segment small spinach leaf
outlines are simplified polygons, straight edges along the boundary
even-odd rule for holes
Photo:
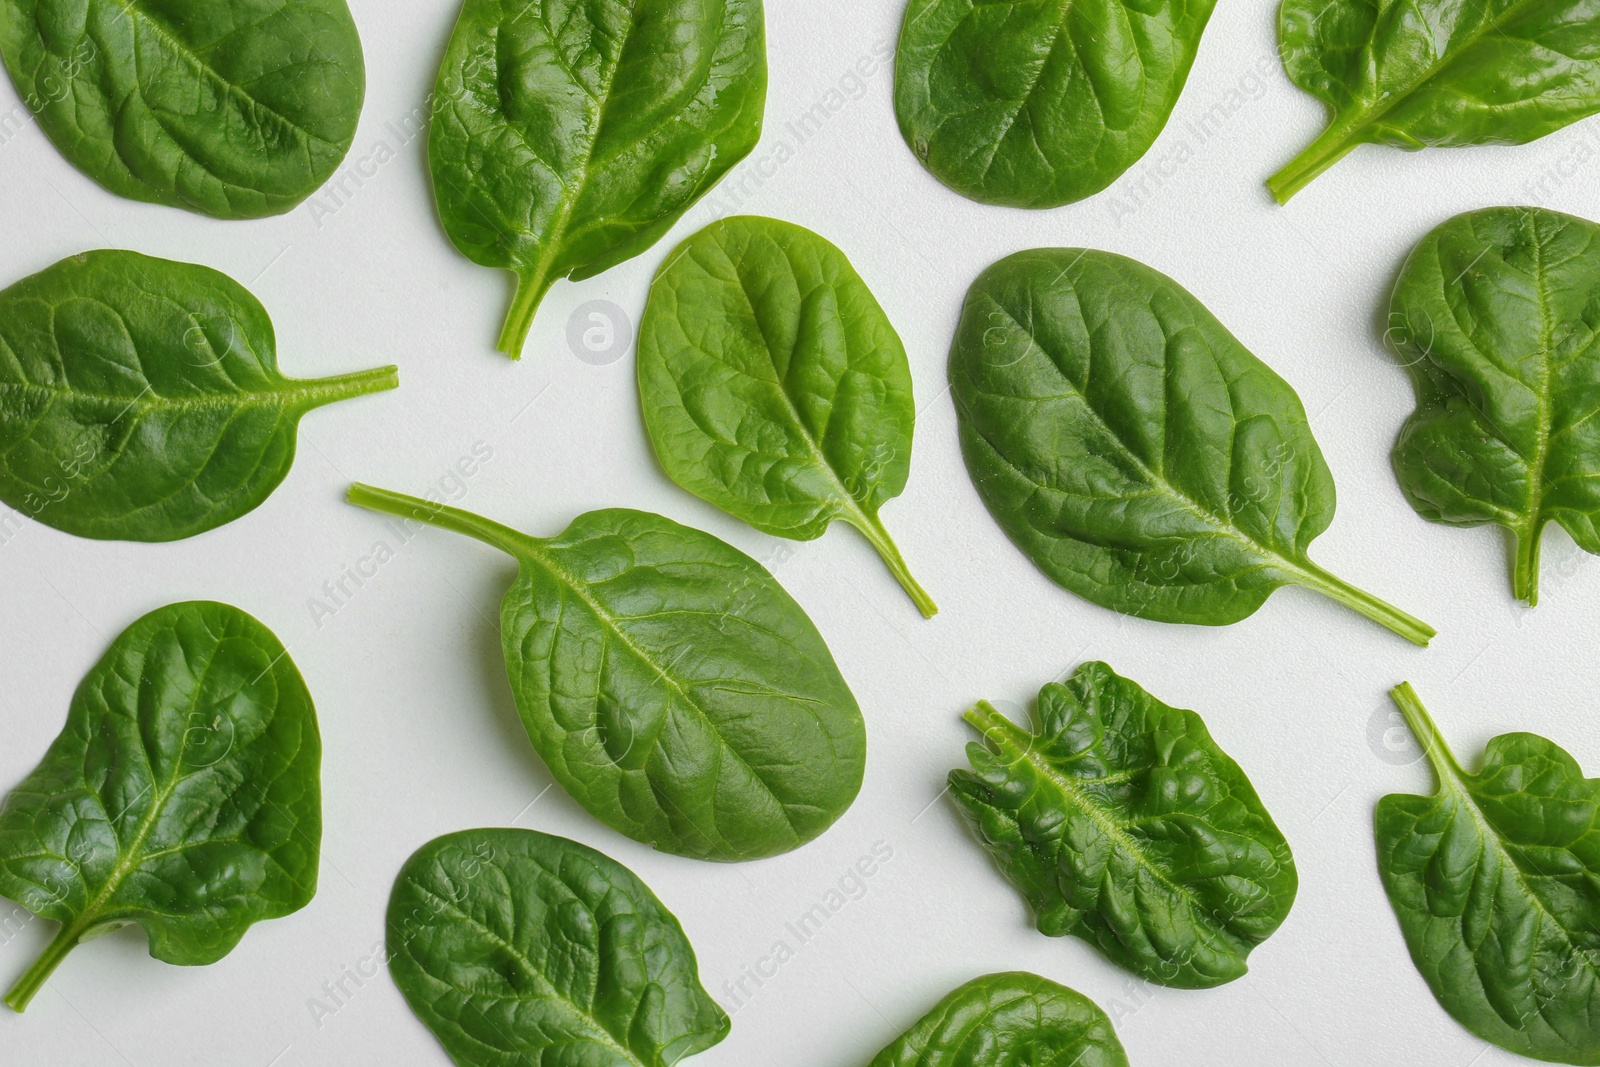
[[[335,172],[353,142],[364,96],[365,72],[359,36],[345,0],[4,0],[0,5],[0,50],[21,95],[57,148],[78,168],[115,194],[227,219],[257,218],[287,212],[317,190]]]
[[[1216,0],[1002,0],[975,4],[974,0],[910,0],[902,26],[896,70],[895,103],[902,135],[918,159],[942,182],[965,197],[986,203],[1028,208],[1050,208],[1077,201],[1103,190],[1146,153],[1167,122],[1186,80]]]
[[[501,352],[519,359],[536,309],[554,280],[590,278],[648,249],[759,141],[768,83],[762,0],[635,0],[606,4],[552,4],[545,0],[466,0],[439,74],[429,152],[435,195],[444,228],[459,251],[482,266],[511,270],[518,277],[517,293],[498,342]]]
[[[466,512],[358,484],[348,496],[355,505],[460,532],[513,556],[521,571],[501,605],[502,642],[512,692],[533,745],[556,778],[590,813],[619,832],[669,853],[722,861],[754,859],[792,850],[820,835],[851,805],[863,780],[866,739],[861,713],[824,642],[803,610],[757,562],[712,536],[652,514],[621,509],[590,512],[553,538],[534,538]]]
[[[1128,1059],[1108,1017],[1096,1004],[1075,991],[1027,972],[991,974],[968,982],[945,997],[926,1016],[873,1059],[868,1067],[1031,1067],[1060,1064],[1064,1067],[1128,1067]]]
[[[1571,755],[1545,738],[1525,733],[1506,734],[1489,741],[1480,772],[1463,771],[1411,686],[1403,683],[1392,694],[1426,753],[1438,779],[1438,792],[1431,796],[1392,794],[1377,803],[1375,825],[1380,875],[1414,962],[1443,1008],[1476,1036],[1519,1055],[1573,1065],[1600,1065],[1600,865],[1600,780],[1587,779]]]
[[[1287,74],[1299,86],[1329,106],[1328,129],[1266,184],[1282,204],[1362,143],[1384,144],[1409,150],[1483,144],[1525,144],[1600,110],[1600,27],[1591,0],[1444,0],[1419,6],[1406,0],[1283,0],[1279,18],[1280,49]]]
[[[951,771],[952,795],[979,839],[1031,906],[1042,934],[1078,936],[1148,981],[1185,988],[1212,988],[1245,975],[1247,954],[1275,931],[1288,915],[1299,884],[1290,849],[1240,767],[1216,745],[1197,713],[1167,706],[1101,662],[1081,665],[1066,684],[1048,684],[1039,694],[1036,728],[1031,733],[983,702],[964,716],[985,738],[967,748],[973,771]]]
[[[1336,599],[1420,645],[1436,633],[1430,626],[1342,581],[1308,559],[1307,546],[1333,519],[1334,484],[1294,389],[1240,344],[1199,301],[1170,278],[1125,257],[1091,250],[1047,249],[1015,253],[982,273],[968,293],[951,354],[949,371],[966,461],[980,495],[1010,538],[1056,583],[1106,608],[1157,621],[1220,625],[1246,618],[1283,584],[1299,584]]]
[[[909,365],[902,342],[868,288],[840,249],[806,228],[771,219],[738,217],[715,222],[683,243],[657,274],[641,326],[637,374],[644,419],[657,457],[671,478],[687,490],[769,534],[805,541],[820,537],[834,519],[843,519],[866,536],[925,617],[938,609],[912,577],[877,512],[903,490],[908,475],[915,414]]]
[[[1600,553],[1600,421],[1593,417],[1600,409],[1600,228],[1589,221],[1537,208],[1494,208],[1455,216],[1425,237],[1407,259],[1391,300],[1387,337],[1412,377],[1418,406],[1400,433],[1392,455],[1395,472],[1412,506],[1429,520],[1462,527],[1496,523],[1512,531],[1515,541],[1511,570],[1514,595],[1532,605],[1538,598],[1539,549],[1545,525],[1557,521],[1587,552]]]
[[[277,368],[273,327],[264,309],[248,291],[217,270],[105,249],[73,257],[0,291],[0,500],[48,525],[82,537],[157,542],[186,538],[230,522],[259,506],[285,478],[293,462],[299,419],[313,408],[398,385],[393,366],[315,381],[286,379]]]
[[[422,846],[404,865],[393,888],[386,918],[390,973],[413,1010],[435,1035],[458,1067],[501,1067],[512,1064],[594,1064],[668,1067],[723,1040],[731,1021],[700,985],[696,957],[676,918],[629,869],[596,851],[560,837],[521,829],[477,829],[447,835]]]
[[[205,965],[227,956],[254,922],[289,915],[309,903],[316,889],[321,834],[320,741],[312,698],[282,644],[262,623],[234,607],[205,601],[172,604],[142,617],[119,636],[73,696],[66,726],[36,769],[10,794],[0,812],[0,894],[63,927],[4,1000],[20,1013],[70,951],[85,939],[132,922],[145,927],[151,955],[170,964]]]

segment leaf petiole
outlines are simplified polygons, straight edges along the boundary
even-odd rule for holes
[[[1441,787],[1446,787],[1463,773],[1453,754],[1414,689],[1409,682],[1404,682],[1391,690],[1391,697],[1399,708],[1412,732],[1424,750],[1440,781]]]
[[[298,380],[291,382],[309,401],[307,408],[314,408],[353,398],[399,388],[398,368],[391,365],[331,377],[309,380]]]
[[[462,534],[516,556],[534,540],[518,531],[460,509],[356,482],[347,490],[347,502],[365,509],[423,523]]]
[[[1516,532],[1516,550],[1512,580],[1514,596],[1532,608],[1538,604],[1538,585],[1543,523],[1539,519],[1536,511],[1534,522]]]
[[[535,314],[554,281],[544,270],[517,274],[517,288],[497,344],[497,349],[514,360],[520,360]]]
[[[1360,142],[1353,137],[1350,130],[1341,126],[1332,126],[1327,129],[1304,150],[1267,181],[1267,187],[1279,205],[1287,204],[1291,198],[1351,152]]]
[[[66,957],[82,941],[82,930],[75,925],[64,925],[43,952],[5,995],[4,1003],[18,1013],[22,1013]]]
[[[1313,563],[1305,561],[1293,577],[1297,583],[1317,591],[1353,609],[1416,644],[1426,648],[1437,632],[1435,628],[1406,612],[1348,583]]]
[[[863,515],[861,524],[852,521],[877,551],[903,589],[910,597],[924,618],[931,618],[938,613],[937,605],[911,574],[903,557],[877,515]]]

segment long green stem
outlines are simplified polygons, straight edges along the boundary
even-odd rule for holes
[[[1392,698],[1401,711],[1410,728],[1427,755],[1443,787],[1447,787],[1458,779],[1462,772],[1449,747],[1409,682],[1404,682],[1390,691]]]
[[[897,547],[876,515],[863,515],[864,522],[854,523],[878,552],[893,575],[925,618],[931,618],[939,612],[937,605],[911,574]]]
[[[473,514],[450,506],[355,482],[347,492],[347,500],[351,503],[370,510],[424,523],[463,534],[515,556],[533,540],[519,531]]]
[[[398,369],[392,365],[335,376],[311,380],[300,380],[295,383],[301,392],[307,395],[310,401],[308,407],[313,408],[364,395],[395,389],[399,386]]]
[[[1327,129],[1293,160],[1267,181],[1267,187],[1279,205],[1286,204],[1297,193],[1343,158],[1360,143],[1348,128],[1335,124]]]
[[[22,1013],[65,958],[81,941],[82,931],[72,926],[64,926],[43,952],[5,995],[4,1002],[16,1012]]]
[[[520,360],[531,325],[538,308],[554,280],[543,269],[527,273],[519,273],[516,292],[498,341],[498,350],[514,360]]]
[[[1297,579],[1300,583],[1350,607],[1416,644],[1425,647],[1437,633],[1436,629],[1421,620],[1346,582],[1315,564],[1309,562],[1303,565]]]
[[[1514,596],[1532,607],[1537,605],[1541,545],[1542,539],[1542,523],[1536,522],[1516,532],[1516,549],[1512,576]]]

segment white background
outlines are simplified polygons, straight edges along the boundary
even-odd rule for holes
[[[597,846],[647,881],[687,928],[707,987],[735,1015],[724,1044],[693,1060],[703,1067],[861,1065],[949,990],[980,973],[1033,970],[1092,996],[1112,1014],[1134,1065],[1479,1065],[1521,1063],[1464,1032],[1436,1005],[1408,957],[1375,871],[1370,815],[1376,799],[1432,787],[1416,751],[1397,746],[1385,690],[1408,678],[1470,766],[1490,736],[1530,729],[1600,769],[1600,567],[1554,528],[1546,537],[1542,605],[1522,610],[1510,597],[1503,535],[1425,523],[1404,502],[1387,463],[1396,431],[1411,407],[1409,383],[1380,342],[1387,293],[1405,253],[1431,228],[1461,210],[1526,202],[1600,218],[1600,120],[1525,146],[1407,153],[1360,148],[1285,208],[1273,206],[1261,182],[1321,130],[1322,106],[1286,81],[1276,58],[1272,0],[1220,4],[1172,122],[1149,154],[1109,191],[1086,202],[1039,214],[984,207],[947,192],[912,159],[896,128],[889,69],[852,73],[876,49],[887,55],[898,29],[900,0],[770,0],[771,91],[765,137],[755,155],[663,243],[599,279],[557,284],[517,365],[493,352],[510,277],[473,266],[450,246],[435,220],[421,139],[410,139],[456,13],[454,0],[354,3],[369,68],[368,104],[341,183],[285,217],[224,223],[116,198],[70,168],[28,121],[18,132],[0,134],[0,285],[101,246],[216,266],[254,290],[275,318],[285,372],[308,378],[394,362],[400,390],[313,412],[286,484],[265,505],[227,528],[165,547],[79,540],[26,521],[0,546],[0,790],[32,768],[61,727],[74,685],[123,627],[151,608],[192,597],[235,603],[265,621],[287,644],[317,698],[327,806],[321,891],[302,913],[254,927],[230,957],[206,969],[153,962],[134,928],[77,949],[25,1015],[0,1017],[0,1064],[164,1065],[447,1064],[383,971],[338,1000],[321,988],[363,967],[371,975],[395,871],[412,850],[441,832],[516,822]],[[1354,582],[1436,624],[1433,649],[1423,650],[1308,592],[1285,590],[1251,619],[1220,630],[1117,617],[1052,586],[1005,540],[965,473],[945,388],[945,358],[964,290],[984,265],[1034,245],[1088,246],[1126,253],[1176,277],[1299,391],[1340,488],[1338,515],[1314,558]],[[466,539],[427,531],[402,547],[379,518],[341,503],[351,480],[425,493],[481,441],[494,457],[466,482],[464,506],[537,534],[601,505],[647,508],[713,532],[768,563],[811,614],[862,705],[870,733],[868,773],[856,805],[822,839],[787,857],[729,867],[659,855],[613,833],[578,808],[550,779],[521,730],[503,672],[494,621],[510,561]],[[568,321],[586,300],[610,300],[637,322],[653,272],[670,247],[721,213],[788,218],[819,231],[848,252],[907,343],[920,410],[908,490],[883,515],[917,576],[941,604],[923,622],[864,542],[843,525],[785,558],[780,545],[673,487],[654,463],[638,415],[630,350],[606,365],[580,360],[567,342]],[[1085,659],[1103,658],[1168,702],[1200,711],[1291,840],[1302,889],[1282,930],[1252,955],[1247,977],[1216,991],[1143,988],[1076,939],[1046,939],[940,795],[949,768],[964,763],[961,711],[978,697],[1024,705],[1043,684]],[[894,856],[803,946],[784,925],[824,897],[880,841]],[[313,618],[323,586],[385,541],[398,555],[331,617]],[[16,916],[0,929],[0,986],[9,984],[47,942],[53,925]],[[784,939],[795,952],[751,997],[727,989]],[[828,120],[799,144],[789,126],[820,101]],[[0,85],[0,130],[19,130],[21,101]]]

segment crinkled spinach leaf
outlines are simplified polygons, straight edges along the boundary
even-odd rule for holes
[[[533,745],[558,781],[594,816],[631,838],[676,854],[725,862],[758,858],[790,851],[820,835],[850,806],[863,780],[866,738],[860,710],[820,635],[802,609],[757,562],[716,538],[653,514],[621,509],[588,512],[555,538],[533,538],[470,513],[358,484],[349,499],[360,506],[456,531],[500,549],[519,561],[520,573],[501,605],[501,637],[512,692]]]
[[[518,279],[517,292],[499,341],[500,351],[519,359],[536,309],[554,280],[590,278],[648,249],[759,140],[768,83],[762,0],[622,0],[612,3],[576,3],[566,0],[465,0],[438,79],[429,148],[435,196],[445,230],[459,251],[479,265],[510,270]]]
[[[1522,1056],[1572,1065],[1600,1065],[1600,780],[1587,778],[1571,755],[1545,738],[1525,733],[1506,734],[1489,741],[1479,772],[1463,771],[1409,683],[1400,685],[1392,693],[1439,779],[1434,796],[1392,794],[1376,805],[1375,825],[1380,875],[1414,962],[1443,1008],[1476,1036]]]
[[[919,160],[943,183],[965,196],[980,202],[1028,208],[1050,208],[1077,201],[1103,190],[1146,153],[1167,122],[1186,80],[1216,0],[910,0],[902,26],[896,70],[895,103],[902,135]]]
[[[73,947],[99,934],[134,922],[146,929],[151,956],[172,964],[204,966],[229,954],[253,923],[294,913],[310,901],[316,889],[321,835],[320,740],[312,699],[284,647],[262,623],[236,608],[208,601],[172,604],[142,617],[119,636],[73,696],[66,726],[36,769],[10,794],[0,812],[0,894],[63,926],[46,950],[7,994],[5,1003],[21,1012]]]
[[[5,0],[0,6],[0,50],[22,97],[56,147],[79,169],[116,194],[227,219],[248,219],[284,213],[314,193],[337,169],[354,140],[364,95],[365,71],[358,34],[345,0]]]
[[[1028,972],[990,974],[969,982],[950,993],[921,1020],[872,1060],[870,1067],[1076,1067],[1128,1067],[1128,1060],[1108,1017],[1096,1004],[1077,992]]]
[[[1494,208],[1455,216],[1424,238],[1407,260],[1392,297],[1387,336],[1413,379],[1418,406],[1400,433],[1391,458],[1399,481],[1413,507],[1431,521],[1460,526],[1498,524],[1513,532],[1512,587],[1516,598],[1537,603],[1540,542],[1546,524],[1555,520],[1588,552],[1600,553],[1600,431],[1600,305],[1600,228],[1589,221],[1537,208]]]
[[[1285,921],[1296,894],[1297,875],[1290,849],[1240,767],[1216,745],[1198,714],[1166,705],[1101,663],[1082,664],[1066,684],[1052,683],[1040,691],[1034,730],[1014,724],[988,703],[977,704],[964,718],[985,737],[967,748],[973,771],[951,771],[952,795],[980,841],[1032,907],[1039,931],[1051,936],[1074,935],[1100,948],[1108,957],[1152,982],[1187,988],[1212,988],[1245,975],[1247,955]]]
[[[391,975],[415,1013],[437,1037],[458,1067],[507,1067],[512,1064],[668,1067],[723,1040],[731,1021],[701,986],[694,952],[675,917],[631,871],[595,850],[559,837],[521,829],[477,829],[450,834],[426,844],[407,861],[395,883],[387,912],[387,943]]]
[[[644,418],[657,457],[671,478],[687,490],[769,534],[803,541],[819,538],[836,518],[862,531],[926,617],[938,609],[916,582],[878,516],[880,507],[903,491],[908,473],[915,415],[909,366],[903,344],[869,289],[840,250],[806,228],[773,219],[738,217],[715,222],[683,243],[657,274],[641,326],[637,374]]]
[[[1340,601],[1420,645],[1436,632],[1426,624],[1342,581],[1308,559],[1307,546],[1333,519],[1336,491],[1294,389],[1240,344],[1200,302],[1170,278],[1125,257],[1091,250],[1043,249],[1014,254],[984,271],[967,294],[948,369],[966,462],[981,497],[1009,537],[1055,582],[1106,608],[1158,621],[1219,625],[1247,618],[1282,584],[1300,584]]]
[[[1329,106],[1329,127],[1309,146],[1267,183],[1274,197],[1282,204],[1360,144],[1373,143],[1408,149],[1486,144],[1524,144],[1600,110],[1600,12],[1592,0],[1441,0],[1421,5],[1402,0],[1283,0],[1279,18],[1280,52],[1291,80]]]
[[[272,323],[258,301],[231,278],[205,267],[161,260],[130,252],[105,250],[73,256],[0,292],[0,501],[44,523],[81,537],[160,542],[185,538],[228,523],[259,506],[285,478],[293,462],[299,419],[313,408],[398,385],[393,366],[313,381],[288,379],[278,371]]]

